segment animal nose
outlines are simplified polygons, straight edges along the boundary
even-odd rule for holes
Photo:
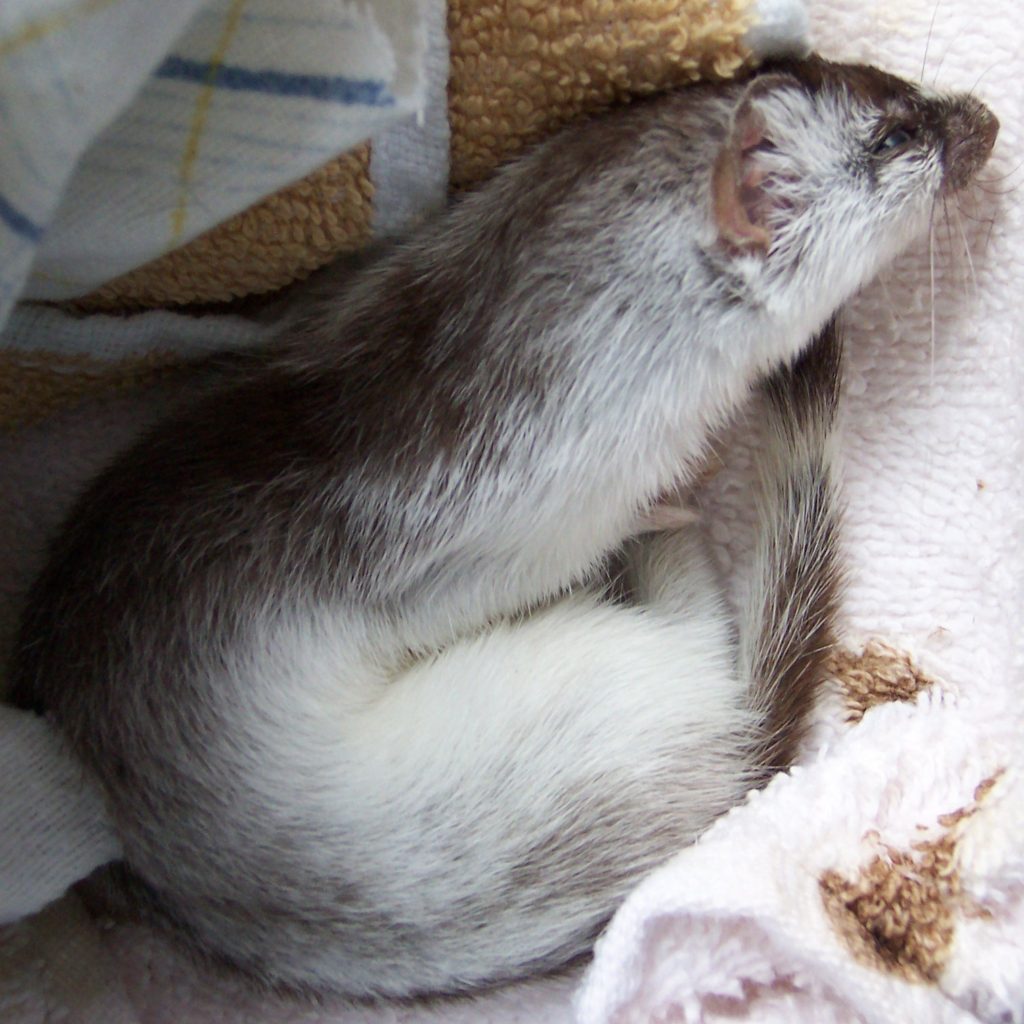
[[[975,134],[978,140],[983,162],[988,158],[994,146],[1000,127],[998,119],[987,107],[979,103],[975,116]]]
[[[958,190],[967,186],[984,165],[992,151],[999,129],[999,121],[989,109],[972,97],[964,97],[949,120],[948,140],[945,152],[946,181],[951,189]]]

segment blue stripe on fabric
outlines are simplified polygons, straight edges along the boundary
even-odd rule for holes
[[[5,197],[0,192],[0,219],[15,233],[32,242],[37,242],[43,236],[43,228],[36,224],[7,201]]]
[[[213,68],[207,63],[170,56],[155,71],[155,77],[189,81],[237,91],[249,91],[288,97],[302,97],[351,105],[378,107],[394,106],[395,100],[384,82],[373,80],[357,80],[335,76],[289,73],[272,70],[257,70],[223,64]]]
[[[349,127],[344,118],[346,113],[341,105],[324,108],[298,107],[287,112],[288,121],[294,125],[309,125],[331,129]],[[179,108],[183,111],[190,111],[195,101],[189,90],[181,88],[170,80],[162,81],[150,78],[143,89],[146,101],[159,102],[169,108]],[[235,100],[241,117],[247,117],[254,113],[263,114],[265,109],[260,107],[261,97],[257,94],[240,93]],[[184,125],[175,121],[169,126],[180,130]],[[335,118],[324,118],[327,112],[333,113]],[[262,136],[254,136],[258,141]]]

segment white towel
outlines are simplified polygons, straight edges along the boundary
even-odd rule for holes
[[[643,884],[627,901],[602,941],[575,1003],[580,1023],[649,1021],[814,1024],[865,1022],[1024,1021],[1024,716],[1023,712],[1024,498],[1020,475],[1024,422],[1024,333],[1019,309],[1024,261],[1024,202],[1020,116],[1024,108],[1024,18],[1017,0],[821,1],[811,6],[814,44],[829,56],[868,61],[945,88],[975,89],[1003,121],[997,148],[977,197],[963,201],[963,222],[936,228],[933,273],[927,241],[917,246],[854,302],[848,314],[848,367],[844,415],[851,587],[844,606],[847,637],[882,636],[915,653],[937,684],[916,703],[877,706],[857,725],[843,725],[838,711],[823,723],[823,747],[790,777],[782,776]],[[935,918],[916,934],[875,937],[871,927],[897,918],[910,902],[925,905]],[[742,518],[742,503],[727,501],[715,530],[727,547]]]

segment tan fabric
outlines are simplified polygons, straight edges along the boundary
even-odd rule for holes
[[[57,411],[72,407],[88,397],[135,389],[155,381],[181,362],[179,357],[171,353],[153,352],[116,361],[80,356],[38,352],[0,351],[0,433],[8,433],[44,419]]]
[[[748,56],[740,40],[749,23],[750,0],[723,0],[715,5],[705,0],[449,0],[451,59],[449,108],[452,131],[452,186],[459,188],[473,183],[489,174],[499,162],[526,143],[540,138],[573,117],[625,99],[710,75],[731,76]]]
[[[954,937],[961,886],[956,867],[954,838],[948,835],[937,841],[917,843],[912,853],[893,850],[875,858],[852,879],[830,870],[819,879],[823,905],[855,959],[877,970],[890,971],[909,981],[936,983],[945,969]]]

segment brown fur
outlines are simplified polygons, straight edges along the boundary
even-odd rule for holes
[[[840,507],[830,466],[822,461],[823,449],[808,451],[811,462],[803,479],[764,481],[767,487],[779,487],[785,495],[784,504],[793,511],[793,526],[787,540],[775,554],[775,589],[767,591],[760,636],[773,642],[759,645],[750,677],[762,686],[772,684],[757,700],[765,710],[765,742],[758,754],[765,781],[776,771],[790,766],[795,760],[823,681],[828,677],[829,659],[836,641],[835,622],[843,584],[840,544]],[[837,413],[841,378],[842,340],[839,325],[833,319],[791,368],[776,372],[763,385],[764,394],[774,410],[773,420],[783,429],[782,445],[797,447],[809,432],[829,430]]]

